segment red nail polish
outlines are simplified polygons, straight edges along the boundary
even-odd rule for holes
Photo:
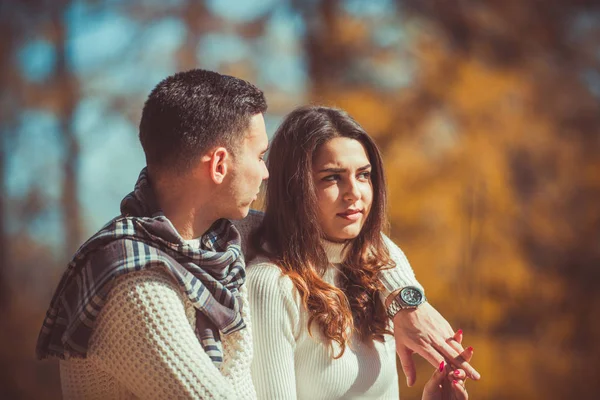
[[[458,370],[454,370],[454,374],[458,376],[460,373],[460,371]]]
[[[457,380],[453,380],[453,384],[458,385],[458,381]]]
[[[439,370],[441,373],[444,369],[444,361],[442,361],[439,366]]]
[[[467,351],[472,352],[474,351],[473,346],[472,348],[471,346],[467,348]]]
[[[463,334],[463,330],[462,329],[458,329],[457,334],[462,335]]]

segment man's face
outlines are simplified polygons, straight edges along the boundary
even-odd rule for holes
[[[226,216],[231,219],[240,219],[246,217],[249,211],[251,203],[257,198],[262,181],[267,179],[269,175],[263,158],[268,148],[268,140],[263,115],[260,113],[255,115],[251,118],[249,127],[246,133],[245,138],[235,153],[231,167],[231,179],[229,183],[230,201],[225,200],[229,205]]]

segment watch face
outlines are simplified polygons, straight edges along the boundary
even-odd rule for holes
[[[401,291],[401,297],[404,302],[411,306],[415,306],[420,305],[423,299],[423,296],[421,292],[415,288],[409,287],[405,288]]]

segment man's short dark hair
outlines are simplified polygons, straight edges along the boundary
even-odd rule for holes
[[[248,127],[252,116],[266,111],[267,105],[263,92],[250,83],[238,78],[200,69],[178,73],[163,80],[151,92],[144,106],[139,128],[139,137],[146,156],[148,166],[162,169],[166,167],[177,170],[187,169],[197,161],[199,157],[215,146],[224,146],[234,153],[244,138],[244,133]]]

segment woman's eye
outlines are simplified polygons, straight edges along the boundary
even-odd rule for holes
[[[367,171],[360,173],[358,176],[359,179],[370,179],[371,175],[371,173],[370,171]]]
[[[327,176],[321,179],[324,181],[332,182],[340,180],[340,175],[336,174]]]

